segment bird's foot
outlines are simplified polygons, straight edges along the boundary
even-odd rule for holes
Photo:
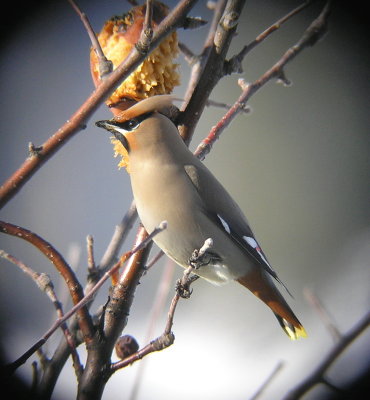
[[[222,260],[221,259],[216,253],[215,253],[208,251],[203,252],[201,253],[198,249],[194,250],[190,258],[189,259],[188,263],[192,268],[197,269],[201,268],[203,266],[216,263]]]
[[[185,276],[181,279],[179,279],[176,283],[176,288],[175,286],[176,291],[181,298],[185,298],[186,299],[190,298],[191,295],[193,290],[191,288],[190,290],[190,285],[196,280],[200,277],[199,276],[192,274],[191,275]]]
[[[207,238],[209,239],[206,239],[203,245],[200,249],[195,249],[189,259],[188,264],[191,268],[197,269],[204,265],[208,265],[216,255],[210,252],[209,249],[213,246],[213,242],[212,238]]]
[[[179,296],[183,298],[189,298],[192,293],[190,286],[193,282],[200,277],[194,274],[194,270],[197,270],[203,266],[208,265],[211,263],[219,261],[220,257],[216,254],[209,251],[209,250],[213,245],[213,241],[211,238],[207,238],[200,249],[195,249],[192,254],[188,261],[188,267],[185,271],[182,279],[178,280],[176,284],[176,290]]]

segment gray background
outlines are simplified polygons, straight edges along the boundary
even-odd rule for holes
[[[289,342],[268,309],[241,286],[234,284],[219,288],[198,280],[191,300],[180,302],[175,319],[175,346],[148,357],[139,399],[246,399],[254,393],[279,361],[285,361],[284,368],[263,395],[262,399],[277,399],[313,369],[332,346],[332,339],[304,297],[304,288],[312,289],[321,298],[341,331],[345,332],[363,316],[369,306],[369,213],[369,61],[363,25],[350,11],[337,8],[333,13],[330,30],[324,40],[300,54],[286,69],[287,76],[294,84],[290,87],[269,83],[253,97],[249,104],[254,110],[249,116],[239,116],[216,144],[205,162],[231,193],[245,212],[270,261],[295,297],[288,301],[308,331],[308,340]],[[1,118],[0,177],[3,182],[26,159],[28,141],[40,145],[67,120],[93,90],[89,69],[89,40],[80,21],[66,1],[59,1],[36,11],[4,31],[0,67]],[[124,170],[118,170],[107,135],[93,125],[96,120],[110,118],[110,112],[103,105],[89,122],[87,128],[67,143],[0,213],[0,219],[28,228],[51,242],[76,268],[83,283],[86,276],[86,234],[94,235],[96,259],[100,259],[114,229],[131,202],[129,179]],[[5,357],[9,360],[16,358],[44,333],[56,317],[50,302],[29,279],[14,266],[0,259],[1,338]],[[243,77],[248,81],[255,80],[278,59],[287,48],[295,43],[320,8],[316,5],[290,21],[245,59]],[[234,54],[299,2],[262,0],[247,3],[230,54]],[[146,275],[138,288],[126,332],[134,335],[144,346],[153,302],[165,265],[164,260]],[[18,239],[0,235],[0,247],[27,263],[36,270],[51,274],[62,299],[67,297],[64,286],[47,260],[28,244]],[[330,374],[336,383],[344,385],[366,366],[369,353],[365,334],[340,360]],[[128,9],[126,1],[82,1],[78,2],[97,31],[105,20]],[[113,375],[106,388],[104,399],[128,399],[138,364]],[[240,94],[236,74],[223,80],[212,93],[212,99],[232,104]],[[211,108],[205,112],[193,141],[193,149],[223,114],[223,110]],[[71,367],[61,378],[55,392],[63,398],[74,398],[75,380]],[[201,49],[207,29],[180,33],[180,38],[196,52]],[[174,93],[182,97],[190,69],[179,56],[183,85]],[[192,13],[210,20],[210,14],[201,0]],[[327,390],[316,389],[306,399],[326,398]],[[166,306],[152,337],[160,333],[165,324]],[[31,370],[29,361],[19,372],[29,381]],[[125,250],[131,248],[136,227],[125,245]],[[44,347],[51,352],[59,334]],[[176,267],[173,280],[181,275],[180,267]],[[102,304],[107,298],[103,294],[95,304]]]

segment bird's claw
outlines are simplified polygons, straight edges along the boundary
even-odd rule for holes
[[[176,291],[180,297],[186,299],[190,298],[191,295],[193,290],[191,289],[190,288],[190,284],[187,282],[184,284],[180,278],[176,283],[176,288],[175,286]]]
[[[184,279],[179,279],[176,283],[176,288],[175,286],[176,291],[180,297],[186,299],[190,298],[191,295],[193,291],[190,287],[190,286],[193,282],[199,278],[197,275],[191,275],[186,278],[185,282]]]
[[[192,268],[197,269],[198,269],[202,267],[221,260],[221,258],[216,254],[208,251],[200,253],[198,249],[194,250],[190,258],[189,259],[188,263]]]

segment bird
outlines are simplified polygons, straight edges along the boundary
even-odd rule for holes
[[[293,340],[306,336],[306,331],[279,290],[276,283],[282,284],[254,235],[243,212],[227,191],[207,167],[189,149],[181,137],[177,127],[168,115],[168,111],[173,105],[173,97],[169,95],[157,95],[145,99],[116,115],[113,119],[97,121],[96,126],[103,128],[111,133],[120,146],[125,159],[124,164],[129,174],[133,195],[140,220],[147,232],[151,232],[163,221],[167,221],[167,228],[154,237],[154,241],[164,253],[182,267],[188,268],[195,251],[203,246],[207,239],[212,239],[212,246],[207,249],[194,271],[196,275],[216,285],[221,285],[235,281],[247,288],[271,309],[285,333]]]

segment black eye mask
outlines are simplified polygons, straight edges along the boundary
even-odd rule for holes
[[[126,131],[132,131],[139,127],[140,123],[144,120],[151,116],[154,112],[152,111],[143,114],[139,116],[121,123],[117,122],[113,122],[112,125],[116,126]]]
[[[94,124],[97,126],[105,129],[112,133],[120,142],[125,148],[129,153],[129,145],[127,140],[124,135],[121,131],[125,131],[127,132],[135,130],[139,127],[141,122],[146,119],[154,113],[154,110],[143,114],[135,118],[122,122],[118,122],[114,120],[106,120],[98,121]]]

